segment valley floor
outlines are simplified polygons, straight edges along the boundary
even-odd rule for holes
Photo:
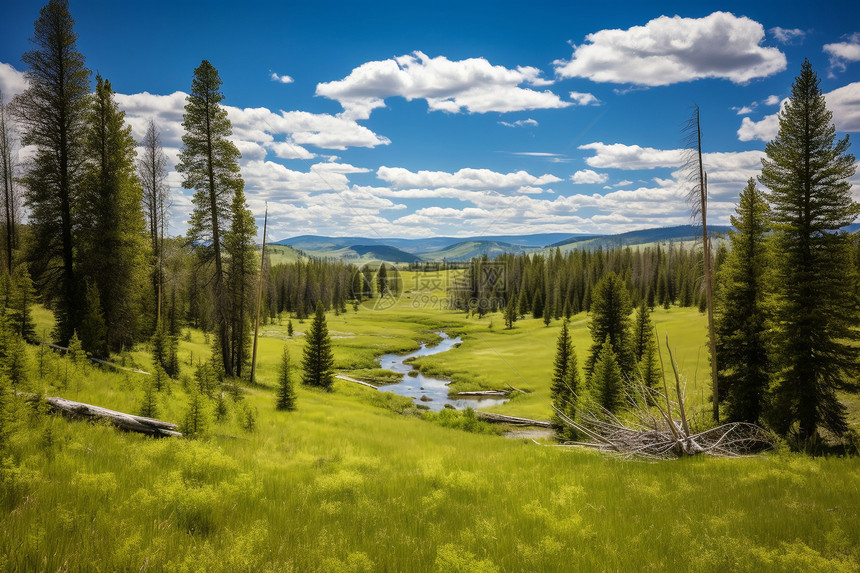
[[[294,320],[295,337],[286,337],[286,319],[263,327],[257,385],[244,390],[241,400],[227,399],[227,417],[216,422],[208,405],[209,428],[204,439],[153,439],[41,413],[14,398],[0,474],[0,570],[19,571],[470,571],[860,571],[860,465],[857,458],[812,458],[780,450],[761,457],[736,460],[704,458],[658,463],[627,461],[586,451],[535,445],[530,439],[502,439],[493,429],[454,412],[429,421],[400,397],[339,380],[330,394],[299,387],[296,412],[275,411],[273,389],[277,360],[285,343],[298,364],[305,326]],[[416,305],[405,297],[395,309],[327,315],[338,369],[357,377],[375,372],[375,355],[411,350],[440,331],[464,336],[460,348],[420,360],[421,370],[451,376],[459,389],[515,387],[531,391],[494,410],[531,417],[549,418],[549,376],[559,324],[525,320],[505,332],[500,314],[480,319]],[[29,389],[134,413],[141,402],[146,376],[68,364],[64,358],[30,349]],[[696,311],[675,308],[654,313],[655,322],[677,350],[691,402],[706,407],[704,321]],[[193,384],[191,363],[209,355],[201,332],[180,343],[184,375],[159,394],[160,419],[180,422],[188,405],[185,387]],[[589,346],[585,314],[573,318],[574,341],[582,363]],[[146,367],[148,357],[143,349],[126,357]]]

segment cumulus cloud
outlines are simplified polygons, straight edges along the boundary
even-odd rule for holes
[[[654,178],[660,187],[679,186],[686,190],[690,188],[685,162],[686,149],[663,150],[635,145],[617,144],[606,144],[598,142],[580,146],[580,148],[594,151],[595,155],[586,159],[586,163],[592,166],[606,169],[645,170],[664,168],[672,169],[671,178]],[[703,154],[703,161],[708,174],[709,193],[718,198],[735,197],[749,178],[757,175],[761,167],[761,158],[765,155],[761,150],[738,152],[711,152]],[[631,181],[621,181],[616,186],[629,186]],[[619,197],[613,192],[612,196]]]
[[[860,61],[860,33],[854,33],[846,38],[846,41],[824,45],[823,49],[829,56],[831,71],[831,76],[833,71],[844,71],[849,63]]]
[[[766,105],[771,106],[779,105],[781,101],[780,97],[776,95],[770,95],[762,102]]]
[[[269,78],[273,81],[285,84],[293,83],[294,79],[288,75],[280,75],[274,72],[272,72]]]
[[[787,29],[780,27],[774,27],[768,30],[768,31],[780,44],[791,45],[795,43],[802,43],[806,33],[804,30],[795,28],[796,29]]]
[[[595,105],[600,105],[600,101],[597,97],[590,93],[583,93],[573,91],[569,93],[570,98],[578,105],[582,106]]]
[[[824,93],[828,109],[833,112],[833,119],[837,131],[846,132],[855,132],[860,131],[860,82],[854,82],[825,94]],[[779,122],[778,114],[771,114],[758,121],[754,121],[747,117],[743,118],[741,125],[738,131],[738,138],[742,141],[760,140],[767,142],[773,139],[778,134]],[[781,103],[786,104],[787,99]]]
[[[535,126],[539,125],[537,121],[533,119],[529,118],[524,120],[519,120],[512,122],[499,121],[498,124],[508,127],[516,127]]]
[[[755,108],[755,104],[739,107],[731,107],[732,110],[737,112],[737,115],[747,115],[753,112]]]
[[[409,101],[424,98],[430,110],[458,113],[464,110],[472,113],[507,112],[566,107],[573,104],[563,101],[551,91],[537,91],[520,85],[543,86],[552,82],[540,77],[541,71],[532,67],[520,67],[512,69],[490,64],[485,58],[472,58],[453,62],[442,56],[432,58],[417,50],[411,54],[380,61],[367,62],[356,68],[345,79],[317,84],[316,94],[339,102],[343,107],[345,116],[354,119],[366,119],[374,109],[386,106],[384,100],[389,97],[402,97]]]
[[[609,177],[608,174],[598,173],[589,169],[576,171],[571,177],[571,181],[576,184],[601,184],[607,182]]]
[[[377,171],[377,177],[397,188],[413,188],[417,187],[432,188],[453,187],[451,188],[476,190],[481,189],[516,189],[524,187],[537,187],[561,181],[559,177],[549,174],[534,176],[524,171],[520,171],[504,174],[485,169],[464,168],[454,173],[438,171],[423,171],[413,172],[403,168],[381,166]]]
[[[12,66],[6,63],[0,62],[0,91],[2,91],[3,101],[7,103],[15,96],[27,89],[28,83],[23,72],[18,71]]]
[[[755,78],[770,76],[787,68],[785,55],[776,48],[760,46],[764,38],[764,26],[753,20],[724,12],[716,12],[704,18],[660,17],[652,20],[643,26],[637,26],[624,30],[603,30],[587,35],[583,44],[576,46],[570,60],[555,61],[557,75],[564,78],[583,77],[596,82],[627,83],[648,86],[660,86],[706,78],[724,78],[736,83],[743,83]]]
[[[630,170],[649,169],[660,167],[677,167],[683,164],[684,158],[684,151],[680,149],[670,150],[663,150],[635,145],[617,144],[605,144],[600,141],[579,146],[578,149],[595,151],[595,155],[587,158],[586,162],[589,166],[599,168],[610,168]]]

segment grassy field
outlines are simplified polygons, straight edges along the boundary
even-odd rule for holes
[[[228,417],[216,424],[209,405],[209,429],[204,439],[154,439],[118,432],[110,427],[45,415],[16,400],[8,445],[0,458],[0,571],[94,570],[99,571],[571,571],[860,571],[860,490],[857,458],[811,458],[781,450],[762,457],[737,460],[703,458],[653,464],[620,460],[591,452],[543,446],[486,433],[462,431],[426,421],[405,399],[338,380],[330,394],[299,387],[297,412],[275,412],[272,385],[281,348],[286,343],[298,364],[303,337],[286,338],[286,322],[263,327],[257,387],[246,388],[240,401],[228,400]],[[361,310],[328,318],[338,368],[355,372],[374,367],[374,355],[412,349],[441,330],[465,337],[456,350],[422,360],[423,369],[448,373],[463,386],[499,387],[502,380],[532,391],[499,409],[538,417],[547,413],[548,375],[559,325],[526,320],[505,332],[500,315],[479,319],[412,305],[425,302],[414,290],[388,311]],[[68,364],[65,358],[31,349],[30,390],[136,412],[149,377]],[[705,384],[692,379],[697,364],[704,379],[704,324],[699,313],[675,309],[654,313],[659,330],[669,334],[695,394]],[[181,345],[184,378],[159,395],[160,419],[181,421],[186,407],[191,362],[209,354],[203,335],[195,331]],[[588,344],[585,316],[574,318],[574,340],[582,363]],[[257,422],[251,431],[241,426],[249,411]],[[126,357],[145,366],[146,354],[141,351]],[[294,321],[297,333],[308,326]]]

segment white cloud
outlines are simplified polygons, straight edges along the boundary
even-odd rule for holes
[[[423,171],[413,172],[403,168],[381,166],[377,171],[377,177],[397,188],[412,188],[416,187],[435,188],[450,187],[460,189],[483,190],[512,189],[545,185],[561,181],[559,177],[549,174],[534,176],[524,171],[520,171],[504,174],[485,169],[464,168],[454,173],[450,173],[439,171]]]
[[[838,131],[849,132],[860,132],[860,82],[855,82],[836,89],[826,94],[825,97],[828,108],[833,112],[835,126]]]
[[[755,108],[755,104],[752,104],[748,106],[736,107],[732,107],[731,109],[737,112],[737,115],[747,115],[753,112]]]
[[[0,90],[2,93],[3,101],[7,103],[15,96],[27,89],[28,83],[24,74],[8,64],[0,62]]]
[[[860,61],[860,33],[854,33],[846,38],[846,41],[837,43],[827,44],[823,46],[823,50],[829,55],[831,70],[844,71],[849,63]]]
[[[778,114],[771,114],[759,121],[755,121],[745,116],[737,132],[740,141],[750,141],[754,140],[769,141],[777,134],[779,126]]]
[[[785,55],[776,48],[760,46],[765,36],[762,24],[745,17],[737,17],[727,12],[716,12],[700,19],[662,16],[650,21],[644,26],[636,26],[626,30],[603,30],[587,35],[583,44],[576,46],[570,61],[559,60],[555,62],[557,75],[567,78],[584,77],[596,82],[627,83],[648,86],[660,86],[706,78],[724,78],[736,83],[743,83],[755,78],[770,76],[787,68]]]
[[[762,102],[766,105],[771,106],[779,105],[781,101],[780,97],[776,95],[770,95]]]
[[[509,152],[513,155],[527,156],[534,157],[540,157],[553,158],[560,157],[560,154],[555,153],[543,152]]]
[[[768,30],[768,31],[780,44],[792,45],[796,41],[801,44],[806,34],[805,30],[794,28],[796,29],[787,29],[780,27],[775,27]]]
[[[607,182],[609,177],[608,174],[598,173],[589,169],[576,171],[571,177],[571,181],[576,184],[601,184]]]
[[[614,144],[605,144],[601,142],[597,142],[578,146],[579,149],[595,151],[595,155],[586,159],[586,163],[591,167],[602,168],[610,168],[631,170],[644,169],[650,169],[660,167],[677,167],[683,164],[684,158],[684,151],[679,149],[671,150],[663,150],[636,145]]]
[[[272,72],[269,78],[273,81],[285,84],[293,83],[294,79],[288,75],[280,75],[274,72]]]
[[[573,91],[569,93],[570,98],[578,105],[582,106],[595,105],[600,105],[600,101],[597,97],[590,93],[583,93]]]
[[[535,126],[539,125],[537,121],[533,119],[529,118],[524,120],[519,120],[512,122],[499,121],[498,124],[508,127],[516,127]]]
[[[356,68],[345,79],[317,84],[316,94],[339,102],[344,108],[344,116],[353,119],[367,119],[374,108],[385,107],[384,100],[389,97],[402,97],[409,101],[416,99],[425,99],[430,110],[458,113],[464,110],[474,113],[523,111],[535,109],[562,108],[573,104],[561,100],[557,95],[549,91],[541,91],[520,87],[520,85],[542,86],[552,82],[540,78],[540,71],[531,67],[520,67],[513,69],[491,65],[485,58],[474,58],[452,62],[443,56],[431,58],[419,51],[410,54],[386,60],[367,62]]]
[[[843,132],[855,132],[860,131],[860,82],[854,82],[825,94],[825,98],[828,109],[833,112],[833,118],[836,130]],[[760,140],[767,142],[773,139],[777,135],[779,127],[779,119],[778,114],[771,114],[757,122],[745,117],[738,131],[738,138],[742,141]],[[787,99],[781,103],[786,104]]]

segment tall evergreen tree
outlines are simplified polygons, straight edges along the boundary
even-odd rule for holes
[[[715,318],[716,350],[720,360],[718,364],[720,401],[727,404],[727,417],[729,421],[757,422],[763,410],[765,394],[770,380],[768,349],[766,286],[767,253],[766,236],[769,232],[768,206],[762,194],[757,188],[754,180],[750,179],[740,198],[735,216],[731,216],[731,223],[736,230],[729,233],[731,248],[717,275],[719,287],[716,291]]]
[[[281,410],[295,410],[296,406],[296,394],[292,378],[292,371],[289,349],[285,343],[283,350],[278,376],[278,383],[276,409]]]
[[[518,316],[516,295],[512,293],[508,297],[507,304],[504,310],[504,316],[505,324],[507,329],[513,329]]]
[[[136,153],[130,127],[125,123],[124,114],[118,107],[109,81],[97,75],[95,92],[91,99],[84,139],[87,158],[79,208],[78,250],[79,268],[88,281],[98,288],[106,328],[106,341],[84,341],[86,350],[95,353],[97,348],[86,345],[94,343],[111,351],[117,351],[134,343],[138,337],[141,294],[147,271],[147,245],[144,240],[144,221],[141,206],[141,187],[136,175],[135,162]]]
[[[34,146],[35,154],[22,179],[25,190],[25,203],[29,210],[29,221],[33,237],[31,259],[34,263],[34,272],[39,277],[40,289],[47,302],[52,303],[57,323],[57,337],[61,343],[67,343],[80,322],[79,297],[73,232],[76,226],[75,212],[79,204],[80,185],[85,157],[84,135],[90,90],[89,82],[90,74],[76,45],[77,37],[66,0],[51,0],[41,10],[35,25],[32,50],[22,56],[29,87],[13,100],[13,112],[22,130],[21,144]]]
[[[567,319],[562,322],[562,329],[558,339],[551,384],[551,396],[554,408],[571,419],[575,419],[579,390],[581,385],[579,369],[575,351],[569,331]],[[572,434],[571,430],[561,419],[557,412],[553,414],[552,423],[558,439],[567,439]]]
[[[223,97],[221,90],[222,82],[217,70],[205,59],[194,71],[191,92],[187,98],[183,120],[183,144],[176,169],[183,175],[183,188],[195,190],[193,198],[194,210],[190,219],[189,239],[195,243],[204,263],[215,263],[211,281],[216,322],[215,326],[221,360],[226,373],[234,373],[229,298],[225,289],[224,234],[229,227],[231,218],[230,208],[235,194],[243,185],[238,163],[241,154],[229,138],[232,133],[232,127],[226,111],[221,104]]]
[[[234,195],[231,207],[231,226],[225,237],[225,251],[229,255],[226,286],[230,306],[229,310],[231,323],[230,333],[231,337],[230,345],[232,354],[231,364],[234,370],[225,372],[232,376],[241,377],[245,366],[250,360],[249,350],[251,341],[251,319],[254,307],[254,298],[257,270],[255,241],[257,230],[253,216],[247,207],[243,190],[239,187]]]
[[[601,407],[610,413],[615,414],[624,406],[624,388],[621,369],[609,337],[607,336],[598,353],[591,379],[591,385]]]
[[[650,311],[647,305],[646,299],[642,299],[637,311],[636,319],[633,325],[633,336],[632,341],[635,360],[638,362],[642,360],[646,347],[648,338],[653,335],[653,327],[650,317]]]
[[[303,358],[303,371],[302,382],[307,385],[318,387],[330,390],[333,383],[333,356],[325,316],[325,311],[321,301],[318,300],[314,319],[306,335],[306,343]]]
[[[592,347],[586,366],[587,375],[591,376],[604,343],[608,339],[623,377],[629,377],[633,374],[635,363],[630,327],[631,302],[625,284],[615,272],[609,272],[595,285],[591,307],[592,319],[589,325],[592,337]]]
[[[850,178],[855,174],[855,157],[848,152],[848,135],[839,141],[816,74],[807,59],[793,85],[791,98],[779,116],[779,134],[766,146],[760,182],[770,191],[766,195],[771,205],[774,230],[775,305],[774,312],[777,383],[774,396],[773,425],[783,434],[793,433],[803,444],[816,438],[820,426],[840,435],[847,429],[846,412],[837,395],[837,390],[858,388],[858,308],[856,300],[857,279],[852,267],[849,237],[839,229],[854,221],[860,211],[860,206],[852,199]]]
[[[654,389],[659,389],[662,378],[662,369],[659,361],[657,345],[658,343],[655,332],[652,328],[649,335],[646,339],[645,345],[642,356],[639,362],[639,372],[643,384],[649,388]]]

